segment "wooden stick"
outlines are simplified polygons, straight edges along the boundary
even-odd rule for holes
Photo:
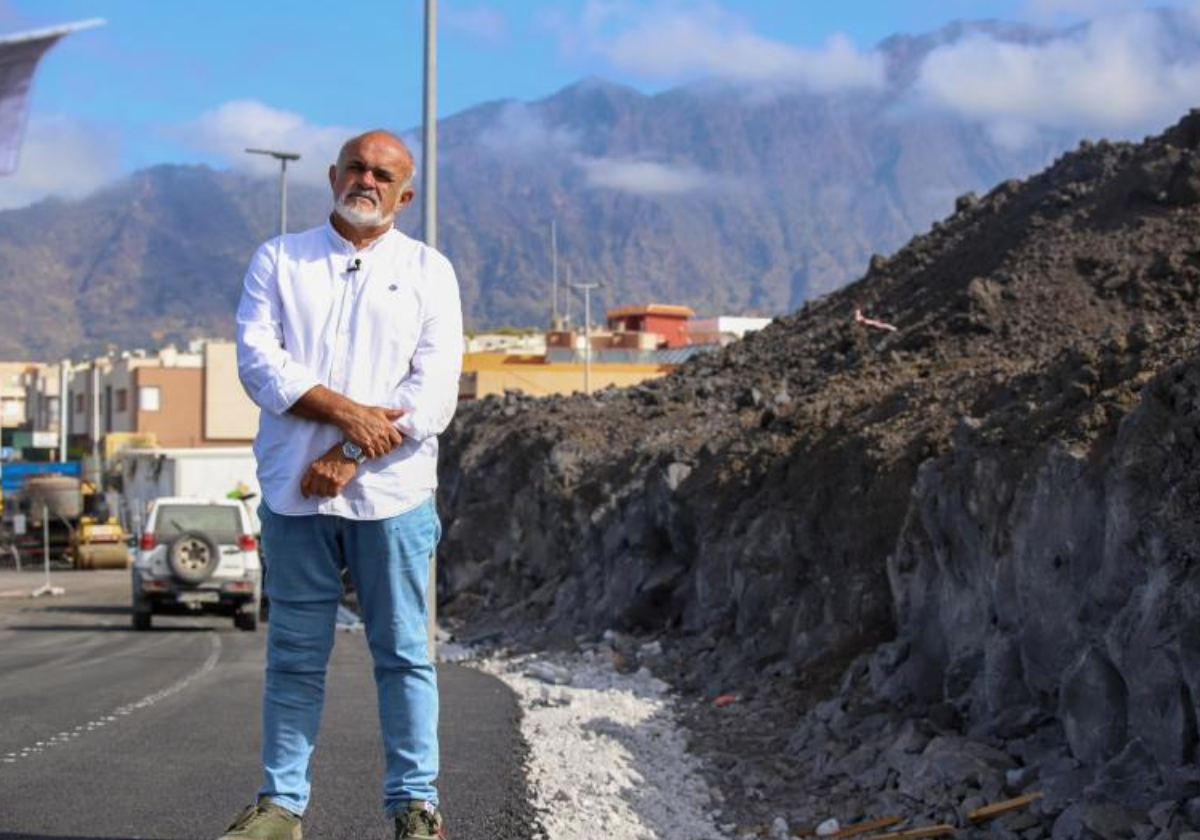
[[[938,824],[940,825],[925,826],[872,836],[867,840],[917,840],[921,838],[929,838],[946,836],[955,832],[956,827],[948,824]]]
[[[902,821],[902,817],[890,816],[846,827],[828,836],[829,840],[838,840],[887,828]]]
[[[991,804],[967,813],[967,818],[973,822],[979,822],[989,820],[1008,812],[1025,807],[1042,797],[1042,792],[1034,792],[1029,794]]]

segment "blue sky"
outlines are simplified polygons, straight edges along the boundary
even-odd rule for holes
[[[217,166],[254,166],[237,152],[246,142],[290,143],[308,154],[301,178],[317,176],[317,160],[348,131],[380,125],[404,130],[420,123],[422,0],[356,0],[344,3],[211,0],[197,4],[136,0],[0,0],[0,33],[98,17],[108,20],[104,27],[71,35],[47,53],[34,85],[29,139],[18,176],[0,182],[0,207],[17,206],[47,194],[81,195],[126,171],[163,162],[202,162]],[[796,62],[828,67],[844,60],[857,67],[872,45],[892,33],[928,31],[954,19],[997,18],[1056,24],[1122,14],[1168,4],[1113,0],[845,0],[835,3],[812,0],[504,0],[441,0],[439,110],[442,117],[494,98],[536,99],[591,74],[652,91],[705,75],[740,74],[764,58],[764,74]],[[990,110],[979,119],[1000,119]]]

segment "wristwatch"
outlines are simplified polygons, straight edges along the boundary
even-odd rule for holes
[[[360,446],[350,441],[343,441],[341,448],[343,456],[357,465],[361,465],[367,458]]]

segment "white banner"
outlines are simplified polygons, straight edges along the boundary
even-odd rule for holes
[[[90,20],[46,29],[0,37],[0,174],[7,175],[15,172],[29,111],[29,95],[34,73],[41,58],[48,49],[66,34],[101,24],[101,20]]]

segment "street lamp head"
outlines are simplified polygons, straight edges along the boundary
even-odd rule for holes
[[[247,148],[243,151],[247,153],[266,155],[281,161],[295,161],[300,159],[300,154],[293,152],[277,150],[253,148]]]
[[[279,150],[254,148],[245,148],[246,153],[263,155],[272,157],[280,162],[280,235],[286,234],[287,228],[287,208],[286,187],[287,165],[288,161],[295,161],[301,159],[298,153]]]

